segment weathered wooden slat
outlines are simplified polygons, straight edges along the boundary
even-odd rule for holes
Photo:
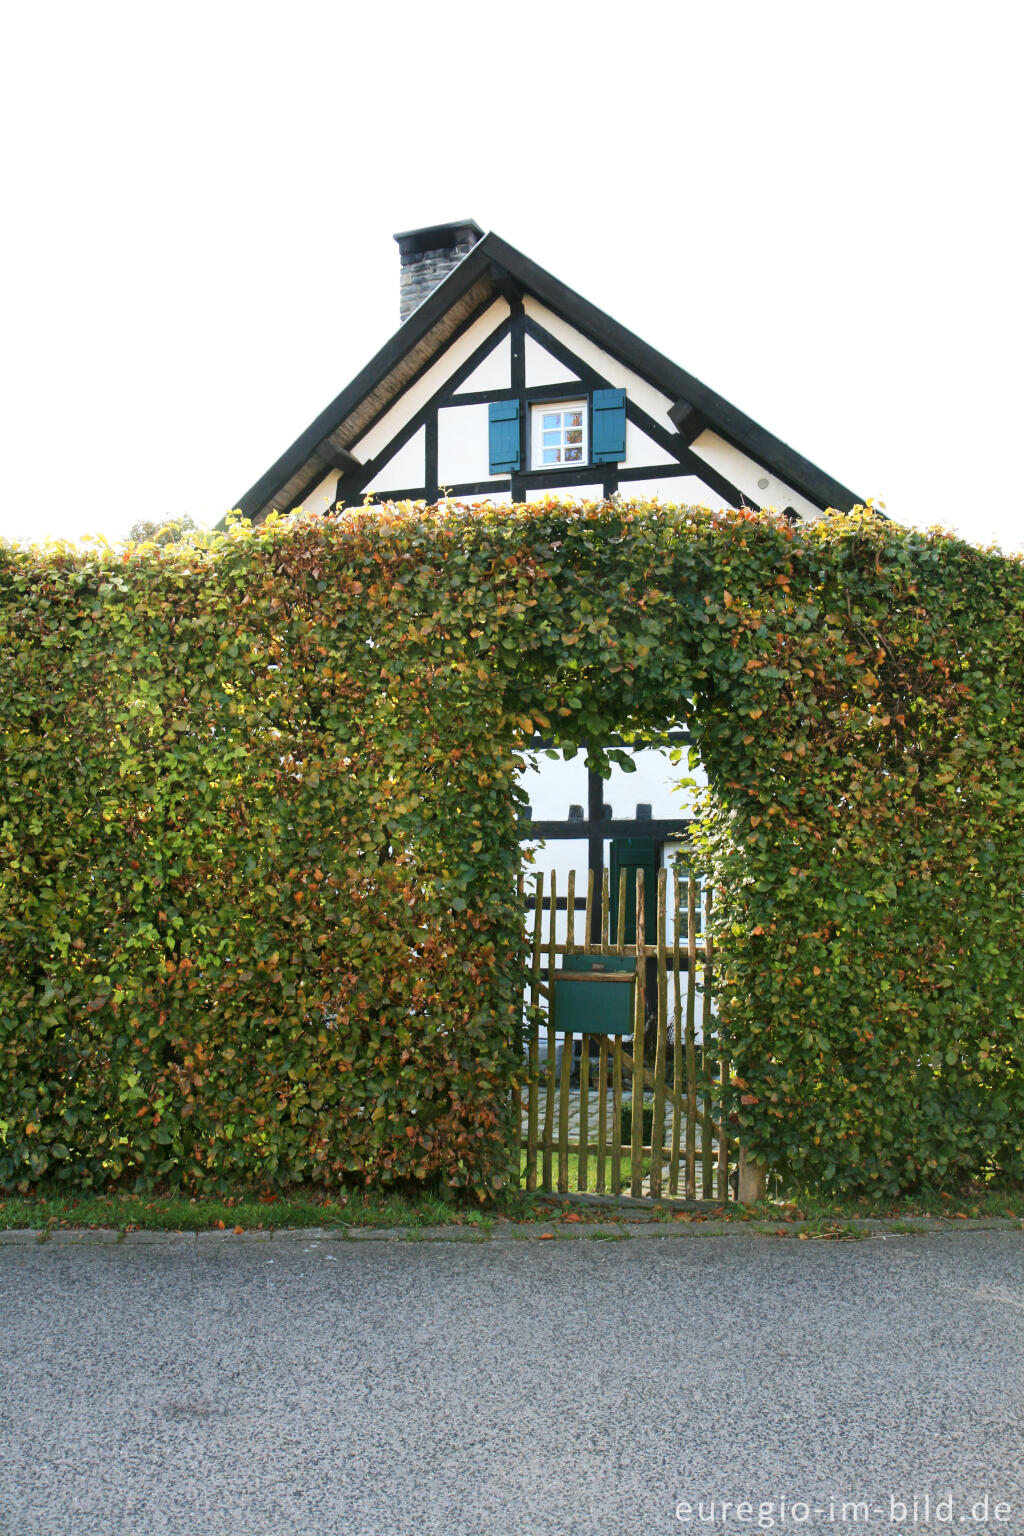
[[[621,1160],[622,1074],[624,1054],[620,1036],[615,1036],[613,1044],[613,1097],[612,1116],[613,1120],[612,1193],[616,1195],[620,1194],[622,1185]],[[621,868],[619,875],[615,953],[625,954],[626,885],[627,875],[626,868]]]
[[[613,1132],[613,1143],[611,1159],[611,1194],[616,1195],[621,1194],[621,1145],[622,1089],[622,1052],[621,1037],[616,1035],[613,1042],[612,1124]]]
[[[517,1085],[516,1094],[514,1129],[516,1160],[515,1166],[526,1170],[526,1147],[524,1143],[522,1131],[522,1087]],[[521,869],[517,881],[518,912],[524,913],[525,878]],[[521,922],[520,931],[520,946],[517,952],[517,960],[522,963],[525,959],[526,945],[525,924]]]
[[[686,1198],[696,1198],[696,1132],[697,1110],[697,1073],[695,1035],[695,1014],[697,955],[696,937],[697,887],[691,871],[687,881],[687,961],[688,965],[686,999],[686,1069],[687,1091],[686,1126]]]
[[[652,1128],[652,1145],[660,1148],[664,1145],[665,1103],[665,1076],[667,1068],[667,974],[665,944],[666,904],[666,870],[658,869],[656,897],[656,918],[658,926],[658,953],[656,975],[656,1026],[654,1075],[655,1083]],[[662,1190],[662,1163],[660,1155],[651,1157],[650,1193],[652,1197],[660,1197]]]
[[[577,1179],[577,1189],[584,1192],[588,1189],[589,1166],[589,1080],[590,1037],[584,1034],[581,1038],[579,1131],[579,1145]]]
[[[557,1068],[557,1023],[553,1008],[549,1003],[548,1054],[546,1066],[546,1094],[542,1144],[542,1189],[546,1192],[554,1191],[553,1174],[553,1155],[558,1093]],[[575,922],[575,870],[570,870],[568,877],[566,954],[574,947]],[[554,954],[549,944],[549,957],[553,973],[554,967]],[[551,980],[553,994],[554,980],[552,973]],[[553,901],[552,910],[556,909]]]
[[[596,1188],[599,1193],[606,1193],[606,1165],[608,1098],[608,1037],[602,1036],[599,1043],[598,1074],[598,1097],[599,1109],[596,1166]],[[619,1139],[620,1133],[617,1129],[614,1136]]]
[[[672,1126],[669,1189],[670,1195],[677,1196],[679,1192],[680,1146],[684,1088],[682,1047],[683,1027],[681,993],[680,948],[680,917],[681,883],[679,871],[676,867],[673,872],[673,1015],[674,1019],[673,1040]]]
[[[571,1085],[571,1073],[574,1036],[563,1032],[561,1069],[559,1087],[558,1114],[558,1193],[569,1193],[569,1173],[568,1158]],[[591,952],[591,928],[594,898],[594,870],[589,870],[588,876],[583,943],[584,952]],[[584,1048],[587,1039],[583,1036]]]
[[[561,1069],[559,1089],[558,1120],[558,1166],[557,1187],[559,1192],[566,1194],[569,1190],[569,1175],[568,1158],[571,1066],[573,1049],[573,1035],[563,1032]]]
[[[548,934],[548,962],[547,967],[549,987],[547,1039],[548,1055],[545,1075],[546,1081],[544,1120],[542,1143],[542,1187],[546,1193],[551,1190],[553,1153],[552,1148],[554,1116],[554,1089],[557,1028],[558,1023],[554,1003],[556,967],[557,915],[557,872],[550,871],[550,900]]]
[[[729,1195],[728,1174],[728,1142],[724,1112],[724,1087],[727,1080],[728,1067],[719,1031],[718,1071],[717,1160],[717,1199],[725,1203]],[[712,886],[708,880],[705,890],[705,994],[704,1007],[706,1020],[710,1020],[713,991],[713,943],[711,933],[712,897]],[[705,1023],[705,1039],[707,1035],[707,1023]]]
[[[527,1168],[526,1187],[529,1192],[535,1190],[537,1182],[538,1092],[539,1058],[539,1023],[534,1015],[530,1028],[527,1125]],[[536,878],[531,963],[531,1009],[536,1010],[540,1005],[539,978],[541,956],[544,879],[543,871],[537,871]]]
[[[636,872],[636,931],[638,952],[635,1019],[634,1024],[633,1057],[637,1066],[642,1066],[644,1059],[646,991],[646,966],[642,951],[645,928],[644,893],[644,871],[639,868]],[[631,1195],[635,1198],[641,1197],[643,1180],[643,1136],[642,1123],[643,1101],[643,1078],[634,1071],[631,1084],[632,1112],[632,1127],[630,1177]]]

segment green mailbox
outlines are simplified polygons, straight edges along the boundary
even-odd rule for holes
[[[620,838],[611,841],[610,876],[610,912],[611,932],[614,940],[618,931],[620,871],[625,871],[625,919],[624,942],[633,946],[637,940],[636,929],[637,907],[636,896],[637,870],[643,870],[645,917],[644,943],[651,944],[657,943],[657,882],[660,859],[660,845],[656,840],[648,838]]]
[[[569,1034],[632,1035],[634,1031],[634,1016],[636,981],[636,957],[601,954],[571,954],[566,956],[563,969],[554,972],[554,1028]]]

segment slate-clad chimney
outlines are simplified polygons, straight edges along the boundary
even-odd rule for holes
[[[398,244],[401,263],[400,286],[400,318],[403,323],[477,243],[485,232],[471,219],[394,234]]]

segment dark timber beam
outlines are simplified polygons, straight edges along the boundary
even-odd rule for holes
[[[595,871],[595,880],[599,874],[603,875],[603,844],[606,839],[629,837],[651,838],[657,841],[682,839],[687,837],[693,819],[684,818],[637,820],[589,818],[585,820],[571,821],[519,821],[520,841],[587,840],[592,846],[597,845],[598,864]],[[589,868],[596,867],[592,861]]]
[[[680,399],[668,411],[669,418],[682,438],[686,446],[690,445],[705,427],[706,423],[694,406],[688,401]]]
[[[361,462],[348,450],[337,446],[328,439],[325,439],[317,445],[315,452],[330,466],[343,473],[347,474],[362,468]]]
[[[492,262],[489,267],[489,274],[495,290],[511,305],[517,304],[522,298],[522,289],[511,275],[503,266]]]

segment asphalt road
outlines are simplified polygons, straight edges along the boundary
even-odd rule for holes
[[[0,1249],[0,1529],[4,1536],[157,1536],[653,1536],[673,1532],[924,1532],[957,1528],[1024,1535],[1024,1234],[1008,1232],[826,1243],[744,1236],[682,1240],[462,1244],[309,1242],[8,1247]],[[952,1520],[936,1519],[936,1501],[952,1495]],[[868,1502],[843,1516],[840,1500]]]

